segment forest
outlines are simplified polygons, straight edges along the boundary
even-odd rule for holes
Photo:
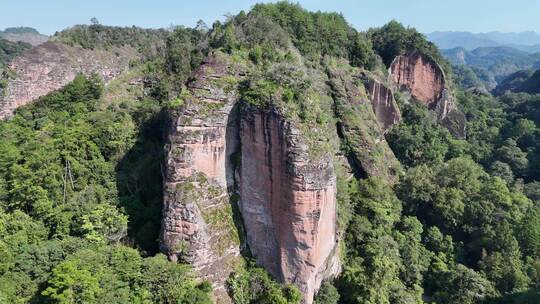
[[[419,32],[396,21],[362,32],[352,28],[341,14],[308,11],[295,4],[280,2],[273,4],[261,4],[209,27],[200,22],[196,28],[177,27],[166,30],[110,27],[98,24],[76,26],[56,34],[55,40],[85,48],[104,48],[130,43],[144,54],[133,66],[144,75],[144,95],[141,99],[108,104],[103,97],[107,89],[98,76],[78,76],[69,85],[17,110],[15,116],[0,125],[0,303],[211,303],[211,283],[199,280],[189,264],[169,262],[159,249],[163,181],[161,172],[167,108],[177,106],[189,75],[211,51],[219,50],[263,69],[274,62],[285,61],[292,55],[280,51],[290,40],[308,66],[322,66],[331,59],[345,59],[351,66],[371,72],[386,71],[395,56],[416,51],[439,63],[452,83],[452,92],[467,121],[467,137],[459,140],[434,120],[432,111],[420,103],[406,103],[398,92],[395,97],[402,110],[402,121],[386,133],[386,139],[404,169],[395,184],[381,177],[338,179],[343,272],[335,279],[324,283],[314,299],[317,304],[356,303],[512,304],[540,302],[540,95],[529,94],[532,90],[507,91],[497,96],[462,86],[462,74],[456,73],[434,45]],[[244,268],[228,278],[228,292],[235,303],[300,303],[299,291],[291,285],[279,284],[247,255]],[[333,115],[318,109],[314,115],[302,105],[303,87],[292,82],[284,90],[298,105],[301,119],[317,124]],[[277,91],[276,83],[264,80],[246,85],[241,93],[244,100],[258,102]],[[30,46],[0,41],[0,65],[15,53]]]

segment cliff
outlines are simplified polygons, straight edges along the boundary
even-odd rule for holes
[[[336,275],[340,269],[336,232],[336,179],[333,165],[335,150],[318,150],[321,145],[315,133],[328,132],[315,126],[304,124],[292,118],[278,92],[271,97],[276,101],[267,105],[254,105],[239,97],[240,84],[245,85],[244,79],[253,73],[252,67],[243,66],[227,55],[217,52],[208,57],[189,82],[182,107],[169,111],[170,122],[165,163],[165,185],[161,248],[173,260],[181,260],[191,263],[203,277],[213,281],[217,302],[230,301],[224,292],[224,283],[234,269],[242,248],[248,246],[254,259],[279,281],[296,285],[302,292],[304,303],[310,303],[323,280]],[[325,102],[331,112],[331,98],[327,95]],[[332,147],[339,146],[332,141]]]
[[[348,150],[351,161],[358,174],[362,176],[380,176],[394,182],[402,168],[385,139],[384,132],[400,119],[399,109],[395,103],[391,90],[378,81],[366,78],[366,75],[358,71],[350,72],[344,69],[330,67],[327,69],[333,94],[336,115],[339,120],[338,126],[340,134]]]
[[[174,261],[181,260],[192,264],[202,277],[213,282],[217,302],[230,302],[225,289],[225,281],[233,270],[236,259],[240,257],[240,245],[241,230],[234,212],[237,207],[234,192],[234,169],[232,156],[238,149],[237,131],[234,107],[237,97],[235,79],[240,78],[241,68],[232,64],[226,57],[210,56],[194,73],[184,96],[183,105],[169,111],[170,121],[167,142],[165,148],[164,202],[162,224],[161,249]]]
[[[393,61],[390,68],[390,77],[396,84],[398,88],[407,92],[415,100],[424,104],[436,112],[439,122],[444,126],[455,136],[461,138],[465,138],[465,126],[466,122],[465,117],[457,108],[449,91],[448,85],[443,70],[438,64],[419,53],[397,56]]]
[[[371,102],[374,113],[378,123],[383,132],[388,131],[393,126],[401,120],[401,113],[394,97],[394,94],[390,86],[385,84],[381,81],[372,76],[371,77],[366,73],[361,73],[358,77],[362,80],[368,95],[368,97]]]
[[[64,86],[73,80],[77,74],[81,73],[87,75],[97,73],[106,83],[128,69],[130,60],[136,58],[137,53],[132,47],[122,47],[107,51],[103,50],[91,50],[68,46],[61,43],[48,41],[32,49],[11,61],[8,67],[10,76],[6,76],[4,88],[0,90],[0,120],[10,117],[15,109]]]
[[[261,110],[248,106],[242,112],[240,129],[241,153],[240,187],[241,209],[247,234],[247,240],[253,255],[278,280],[295,284],[303,294],[305,303],[311,303],[315,292],[321,284],[322,280],[338,273],[340,268],[339,259],[336,254],[336,179],[331,155],[314,162],[309,156],[303,134],[286,121],[277,109]]]

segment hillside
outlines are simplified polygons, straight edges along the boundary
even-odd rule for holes
[[[473,77],[478,78],[483,85],[489,90],[493,89],[496,85],[502,81],[511,74],[524,69],[535,69],[540,67],[540,53],[534,53],[532,54],[509,47],[483,47],[469,51],[462,48],[457,48],[446,50],[442,50],[442,54],[455,66],[465,66],[472,69]],[[460,71],[461,67],[454,70]]]
[[[28,27],[10,27],[12,28],[7,28],[0,32],[0,38],[5,39],[12,42],[23,42],[35,46],[45,42],[48,40],[48,36],[41,34],[36,30],[32,28]]]
[[[31,48],[31,45],[23,42],[13,42],[4,39],[0,39],[0,71],[9,61],[18,56],[25,51]]]
[[[540,70],[535,71],[529,70],[521,70],[509,76],[496,87],[493,93],[497,95],[502,95],[507,92],[521,93],[536,94],[540,94]]]
[[[60,32],[44,43],[13,55],[1,79],[0,98],[0,303],[161,303],[316,304],[367,303],[492,304],[535,303],[539,302],[540,216],[540,95],[510,92],[499,97],[464,87],[466,70],[454,70],[438,48],[417,31],[394,20],[381,27],[359,32],[340,13],[312,12],[289,2],[258,4],[207,27],[200,22],[196,28],[149,29],[100,25],[77,25]],[[532,55],[503,48],[453,51],[453,58],[478,69],[496,73],[496,64],[527,64]],[[537,76],[526,72],[513,78],[526,83]]]

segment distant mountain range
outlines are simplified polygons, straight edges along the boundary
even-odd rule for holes
[[[10,27],[0,32],[0,39],[5,39],[12,42],[23,42],[28,43],[32,45],[38,45],[47,41],[49,37],[40,33],[36,29],[29,27]]]
[[[540,53],[530,53],[507,46],[497,46],[495,47],[480,47],[473,50],[468,50],[462,47],[440,50],[444,57],[451,62],[454,67],[454,71],[460,79],[460,81],[465,87],[472,86],[477,86],[480,82],[487,90],[492,90],[508,76],[520,70],[540,69]]]
[[[533,31],[514,33],[491,32],[485,33],[457,32],[453,31],[439,31],[426,34],[428,40],[433,42],[441,49],[453,49],[451,48],[461,47],[467,50],[472,50],[481,47],[491,47],[506,46],[531,53],[540,52],[540,34]]]
[[[540,66],[540,53],[530,53],[510,47],[504,46],[500,46],[496,47],[480,47],[473,50],[468,50],[462,47],[458,47],[450,49],[445,49],[441,50],[442,54],[454,65],[467,65],[489,69],[495,66],[499,66],[499,70],[503,66],[509,66],[520,69],[532,68],[535,67]]]

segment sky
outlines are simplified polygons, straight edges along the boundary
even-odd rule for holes
[[[359,30],[365,30],[371,27],[380,26],[393,19],[416,28],[421,32],[428,33],[434,31],[461,31],[480,32],[497,31],[508,32],[531,31],[540,32],[540,0],[358,0],[294,0],[309,10],[333,11],[341,12],[352,25]],[[92,17],[96,17],[102,24],[128,26],[134,25],[152,28],[167,27],[171,25],[193,26],[200,18],[210,26],[215,20],[223,20],[226,13],[234,14],[242,10],[247,10],[256,3],[270,1],[230,0],[188,0],[184,1],[160,0],[1,0],[0,8],[0,29],[13,26],[31,26],[48,35],[76,24],[87,24]]]

